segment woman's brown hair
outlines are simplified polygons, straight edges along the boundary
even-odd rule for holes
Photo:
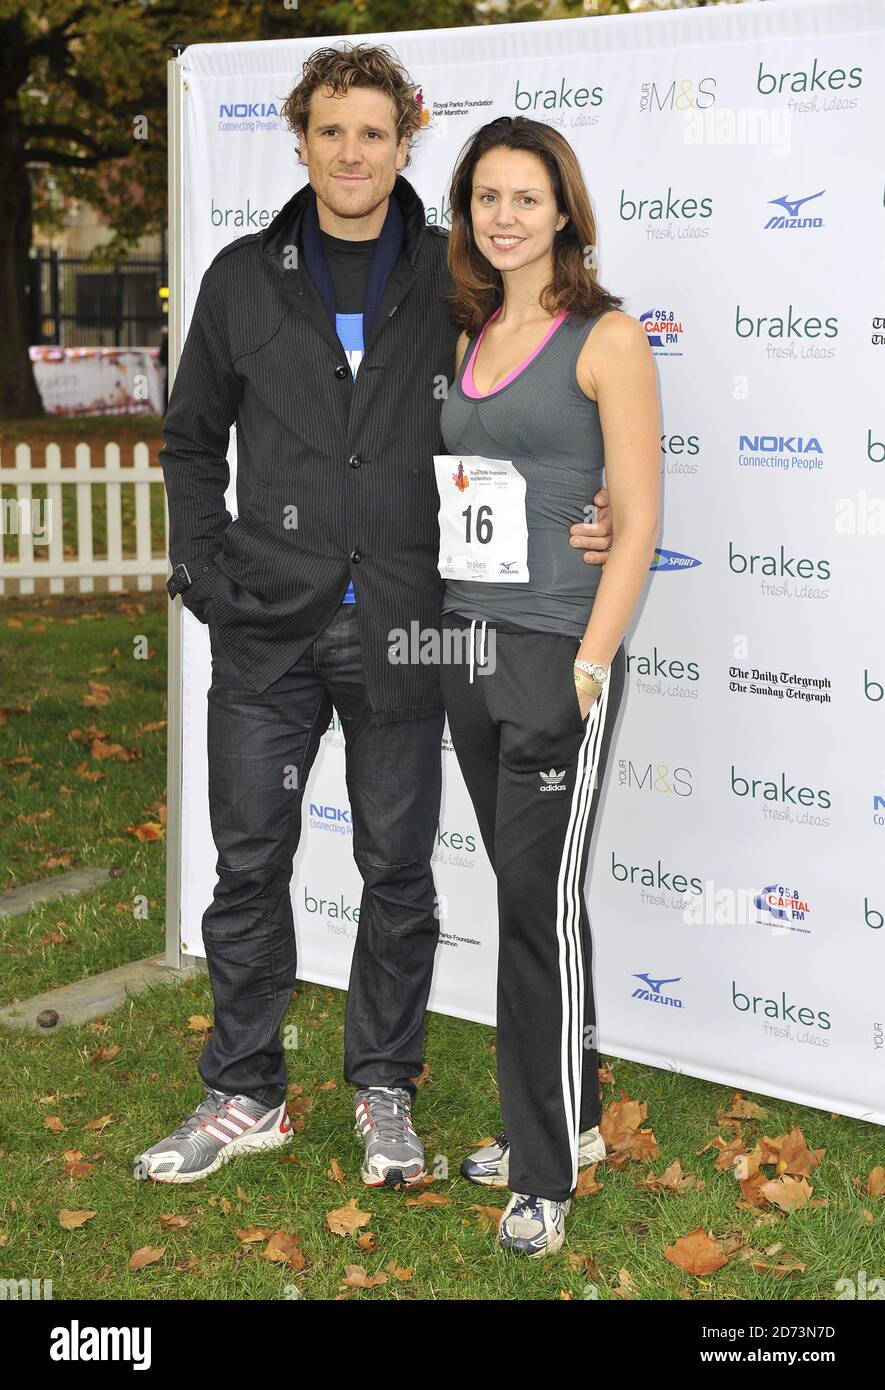
[[[416,99],[417,87],[391,51],[384,47],[365,43],[355,45],[345,41],[340,47],[329,46],[315,50],[304,63],[300,80],[285,100],[280,113],[291,131],[297,135],[307,132],[311,97],[318,88],[330,87],[334,95],[340,95],[355,87],[377,88],[394,102],[397,142],[406,134],[410,144],[421,128],[422,118],[421,107]]]
[[[474,169],[479,159],[492,148],[530,151],[542,161],[550,179],[558,212],[569,217],[564,227],[555,234],[552,248],[553,278],[539,296],[542,308],[554,315],[564,311],[588,317],[623,304],[623,298],[611,294],[598,283],[592,266],[596,245],[596,222],[575,151],[560,133],[547,124],[522,117],[503,116],[479,128],[461,151],[453,174],[450,193],[452,225],[448,246],[448,261],[455,288],[449,297],[453,321],[473,337],[503,300],[503,278],[476,247],[470,210]]]

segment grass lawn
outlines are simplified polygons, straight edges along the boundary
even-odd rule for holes
[[[491,1208],[503,1208],[508,1193],[472,1187],[457,1175],[461,1157],[498,1128],[493,1029],[437,1015],[428,1018],[427,1074],[418,1092],[414,1117],[438,1176],[416,1206],[413,1193],[368,1190],[360,1181],[349,1088],[341,1077],[343,994],[306,984],[293,1000],[287,1022],[297,1024],[298,1047],[289,1053],[295,1139],[285,1151],[238,1160],[201,1184],[179,1187],[133,1182],[132,1156],[170,1131],[201,1096],[195,1065],[213,1008],[203,974],[177,986],[158,986],[96,1024],[35,1037],[0,1030],[0,1069],[4,1099],[0,1136],[0,1277],[51,1279],[55,1299],[436,1299],[835,1299],[836,1280],[883,1274],[883,1196],[866,1190],[870,1172],[885,1161],[881,1128],[756,1094],[733,1119],[732,1089],[608,1057],[601,1078],[609,1122],[629,1119],[621,1096],[648,1105],[627,1124],[624,1161],[596,1167],[597,1190],[574,1201],[563,1252],[531,1264],[497,1250]],[[116,876],[94,891],[0,919],[1,1003],[162,950],[164,937],[166,596],[155,594],[0,600],[0,767],[0,887],[10,888],[84,865],[111,865]],[[717,1165],[717,1136],[747,1152],[798,1127],[811,1150],[826,1150],[808,1180],[813,1202],[788,1213]],[[725,1261],[709,1273],[691,1273],[665,1256],[665,1249],[698,1229],[712,1234]],[[772,1161],[761,1170],[779,1201],[802,1201],[802,1144],[783,1149],[786,1183]],[[351,1235],[334,1234],[326,1214],[350,1204],[366,1216]],[[301,1241],[290,1265],[266,1257],[271,1233],[281,1231]],[[72,1230],[60,1225],[61,1211],[94,1213]],[[663,1186],[647,1182],[679,1159],[687,1185],[671,1170]],[[148,1248],[152,1260],[138,1271],[128,1268],[133,1253]]]

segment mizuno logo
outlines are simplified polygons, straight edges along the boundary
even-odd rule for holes
[[[805,203],[821,196],[825,190],[822,190],[814,195],[809,195],[803,198],[791,199],[785,195],[775,199],[768,200],[771,204],[782,206],[790,217],[794,218],[798,217],[798,210]]]
[[[660,994],[663,984],[680,982],[681,977],[672,977],[656,979],[649,977],[647,973],[637,973],[634,977],[643,980],[651,991],[656,994]]]

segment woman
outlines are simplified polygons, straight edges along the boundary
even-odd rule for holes
[[[575,152],[554,128],[526,118],[503,117],[479,129],[463,150],[452,179],[449,255],[458,341],[456,379],[443,407],[441,424],[447,455],[437,456],[446,652],[464,640],[467,660],[441,666],[451,737],[498,883],[497,1066],[503,1130],[495,1142],[465,1161],[461,1173],[479,1183],[510,1186],[513,1194],[499,1224],[499,1240],[507,1248],[535,1258],[559,1250],[579,1165],[603,1157],[589,927],[583,889],[600,785],[626,680],[624,640],[652,561],[659,530],[659,414],[654,359],[643,329],[596,280],[591,265],[597,230]],[[569,525],[587,516],[605,465],[614,536],[606,567],[589,566],[569,540]]]

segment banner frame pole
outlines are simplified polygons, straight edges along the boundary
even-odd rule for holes
[[[181,853],[183,760],[182,615],[181,604],[172,602],[168,607],[167,634],[167,785],[165,936],[165,965],[178,971],[193,962],[181,952]],[[167,61],[168,122],[167,127],[168,250],[169,268],[168,329],[169,335],[168,368],[170,390],[181,354],[184,334],[184,133],[183,107],[186,88],[185,75],[179,59],[175,57]],[[169,527],[168,500],[164,492],[167,537]]]

